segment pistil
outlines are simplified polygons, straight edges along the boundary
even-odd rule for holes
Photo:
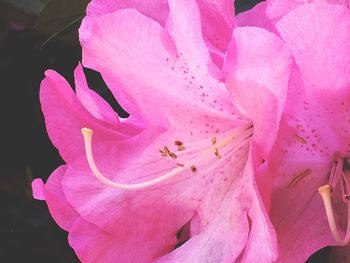
[[[173,177],[186,170],[188,170],[195,174],[199,171],[202,164],[213,161],[213,158],[208,153],[212,154],[213,148],[216,159],[221,159],[222,156],[219,150],[234,141],[233,145],[235,145],[234,149],[238,149],[250,139],[252,135],[252,126],[245,129],[240,130],[233,135],[219,143],[217,143],[217,139],[208,142],[208,146],[198,152],[187,146],[185,147],[183,142],[176,140],[174,143],[177,147],[178,152],[174,153],[166,146],[159,150],[161,156],[164,158],[170,157],[174,162],[174,167],[168,172],[156,178],[144,182],[132,184],[125,184],[114,182],[103,175],[96,165],[93,154],[92,145],[93,130],[88,128],[83,128],[81,131],[83,135],[85,148],[86,157],[90,168],[95,177],[104,184],[116,189],[125,190],[139,190],[151,187],[159,184]],[[236,137],[240,137],[239,139],[235,141]],[[190,154],[186,154],[187,149]],[[232,149],[226,152],[232,152]]]
[[[345,245],[349,243],[350,239],[350,202],[348,198],[349,183],[348,180],[349,172],[343,172],[343,159],[337,158],[333,165],[331,169],[331,173],[329,183],[318,188],[318,190],[322,198],[324,205],[329,226],[334,239],[340,245]],[[332,200],[331,193],[335,187],[340,181],[340,186],[342,194],[342,200],[346,203],[347,207],[347,229],[344,237],[342,238],[339,231],[335,218],[332,204]]]

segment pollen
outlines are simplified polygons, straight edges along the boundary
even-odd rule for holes
[[[170,151],[169,155],[171,158],[176,159],[177,157],[177,155],[175,153],[171,152]]]
[[[289,183],[287,187],[290,188],[296,186],[297,183],[310,174],[311,174],[312,170],[311,169],[307,169],[305,170],[301,173],[296,175]]]
[[[193,164],[190,168],[193,173],[196,173],[198,170],[196,166],[194,165]]]
[[[177,148],[178,151],[182,151],[186,149],[183,145],[179,146]]]
[[[182,142],[178,140],[177,139],[174,143],[175,145],[179,147],[182,146],[183,146],[183,142]]]
[[[167,153],[162,149],[159,150],[159,151],[161,155],[161,156],[166,157],[167,157]]]
[[[307,140],[304,138],[298,135],[295,135],[295,137],[300,143],[305,144],[307,143]]]
[[[221,157],[221,155],[218,149],[219,148],[215,148],[214,151],[215,155],[217,158],[218,159],[222,158]]]

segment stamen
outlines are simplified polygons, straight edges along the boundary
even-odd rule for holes
[[[350,202],[347,202],[348,217],[347,226],[347,230],[345,235],[343,239],[341,237],[335,220],[334,215],[331,199],[331,195],[330,194],[332,189],[331,185],[327,184],[320,187],[318,189],[323,201],[329,225],[331,232],[334,238],[339,245],[347,245],[350,240]]]
[[[215,145],[217,141],[217,138],[215,137],[214,136],[211,140],[212,145]]]
[[[171,171],[159,177],[145,182],[133,184],[121,184],[113,181],[107,178],[100,172],[95,163],[92,151],[92,142],[93,130],[84,127],[81,131],[83,135],[87,160],[90,168],[93,173],[98,180],[104,184],[112,187],[117,189],[126,190],[138,190],[153,186],[158,184],[175,176],[180,172],[184,170],[184,168],[180,166],[176,167]]]

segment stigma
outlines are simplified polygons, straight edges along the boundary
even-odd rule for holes
[[[338,244],[343,246],[348,244],[350,240],[350,201],[349,194],[350,186],[349,181],[350,171],[344,171],[344,165],[347,161],[346,159],[344,163],[344,159],[338,156],[337,156],[332,164],[330,176],[329,183],[318,188],[319,193],[321,196],[325,209],[327,218],[332,235],[335,240]],[[344,237],[341,237],[335,218],[334,213],[332,202],[332,193],[337,185],[341,188],[342,200],[347,206],[347,229]]]

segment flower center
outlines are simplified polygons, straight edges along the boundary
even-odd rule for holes
[[[337,155],[332,165],[330,175],[329,183],[318,188],[318,190],[322,198],[324,205],[330,229],[333,236],[336,241],[339,245],[345,245],[349,243],[350,239],[350,197],[349,193],[350,189],[350,181],[349,183],[350,175],[348,159],[345,159]],[[339,232],[336,221],[334,215],[332,203],[331,193],[339,184],[342,196],[342,200],[347,206],[348,214],[347,225],[347,229],[344,237],[342,238]]]
[[[220,160],[227,156],[228,158],[234,152],[242,148],[249,141],[253,134],[253,126],[250,125],[243,128],[223,134],[217,137],[213,137],[209,140],[194,142],[196,143],[186,144],[179,140],[174,140],[174,146],[164,146],[159,151],[162,158],[169,158],[174,161],[174,168],[158,177],[144,182],[132,184],[123,184],[112,181],[103,175],[96,165],[93,154],[92,145],[93,130],[88,128],[83,128],[81,131],[84,138],[85,151],[88,163],[91,170],[95,177],[101,182],[111,187],[123,190],[138,190],[150,187],[161,183],[186,170],[191,171],[194,175],[202,166],[204,168],[206,163],[210,163],[214,160]]]

